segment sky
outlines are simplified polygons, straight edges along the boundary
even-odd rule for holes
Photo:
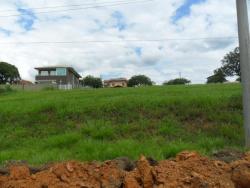
[[[36,74],[34,67],[60,65],[73,66],[82,76],[91,75],[97,76],[103,79],[122,77],[130,78],[132,75],[145,74],[158,84],[171,79],[177,78],[180,74],[194,83],[205,83],[207,77],[213,74],[213,70],[220,67],[223,56],[238,46],[236,9],[235,0],[115,0],[42,0],[38,1],[30,0],[0,0],[0,60],[13,64],[18,68],[22,78],[33,81]],[[72,42],[70,43],[59,43],[61,42]]]

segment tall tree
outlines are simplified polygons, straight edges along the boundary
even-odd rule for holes
[[[15,66],[5,62],[0,62],[0,84],[4,84],[8,83],[12,84],[20,80],[20,75],[18,70]]]
[[[227,81],[226,79],[226,75],[225,74],[221,68],[218,69],[214,71],[214,75],[211,76],[207,78],[207,82],[208,84],[211,83],[223,83]]]
[[[225,55],[222,61],[222,70],[225,74],[227,76],[236,76],[241,77],[240,62],[240,51],[239,47],[236,47],[234,50]]]
[[[176,79],[170,80],[166,82],[163,83],[163,85],[184,85],[190,83],[191,83],[191,81],[185,78],[178,78]]]
[[[87,75],[84,79],[83,77],[82,83],[84,87],[85,86],[95,88],[99,88],[103,87],[103,83],[101,79],[102,78],[98,78],[90,75],[88,77]]]
[[[128,85],[129,87],[142,86],[149,86],[153,85],[153,83],[150,78],[144,75],[138,75],[131,77],[128,81]]]

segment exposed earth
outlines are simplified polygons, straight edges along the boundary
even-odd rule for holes
[[[183,152],[177,155],[175,159],[166,160],[158,162],[152,159],[141,156],[138,161],[133,162],[126,158],[121,158],[101,163],[100,162],[84,163],[72,161],[48,165],[39,169],[32,168],[24,164],[13,164],[5,168],[0,170],[0,187],[5,188],[81,188],[166,188],[250,188],[250,153],[246,153],[236,160],[233,159],[225,162],[218,159],[222,154],[218,154],[217,159],[211,159],[202,156],[195,152]]]

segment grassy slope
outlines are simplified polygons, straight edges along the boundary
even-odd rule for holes
[[[127,156],[134,159],[143,154],[159,159],[169,158],[184,149],[194,149],[206,154],[226,147],[243,149],[243,140],[241,92],[241,85],[233,84],[234,85],[184,86],[177,86],[142,88],[112,89],[88,90],[60,91],[22,92],[0,95],[0,164],[6,160],[26,160],[33,164],[72,159],[83,160],[103,160],[110,159],[120,156]]]

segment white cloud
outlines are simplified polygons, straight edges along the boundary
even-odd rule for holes
[[[10,1],[0,1],[1,10],[15,10],[12,12],[0,12],[0,29],[1,28],[11,31],[10,37],[0,31],[0,59],[16,65],[19,69],[23,78],[33,80],[35,74],[34,67],[46,65],[65,64],[71,65],[77,69],[82,75],[93,74],[97,76],[105,75],[105,78],[116,76],[130,77],[135,74],[146,74],[158,83],[177,77],[181,71],[182,75],[190,79],[195,83],[200,83],[205,82],[206,78],[212,73],[214,69],[220,66],[220,61],[225,53],[232,49],[238,44],[237,39],[234,40],[184,41],[143,42],[101,43],[57,44],[1,44],[8,42],[57,41],[78,41],[101,40],[141,39],[219,37],[237,36],[236,13],[236,9],[234,0],[221,0],[219,1],[211,0],[192,6],[190,15],[183,17],[175,23],[172,22],[172,17],[177,9],[183,4],[184,0],[155,0],[151,2],[92,9],[87,9],[76,11],[51,13],[45,14],[36,14],[39,10],[33,10],[37,18],[32,25],[33,30],[27,31],[17,23],[18,17],[1,17],[1,16],[18,14],[17,7],[24,6],[24,8],[60,5],[84,4],[76,0],[57,0],[53,1],[45,0],[40,1],[26,0],[12,0]],[[115,11],[121,13],[123,17],[122,23],[127,25],[126,29],[119,30],[119,28],[113,27],[118,24],[112,15]],[[142,52],[139,58],[135,51],[135,47],[140,47]],[[103,0],[90,0],[83,3],[108,2]]]

